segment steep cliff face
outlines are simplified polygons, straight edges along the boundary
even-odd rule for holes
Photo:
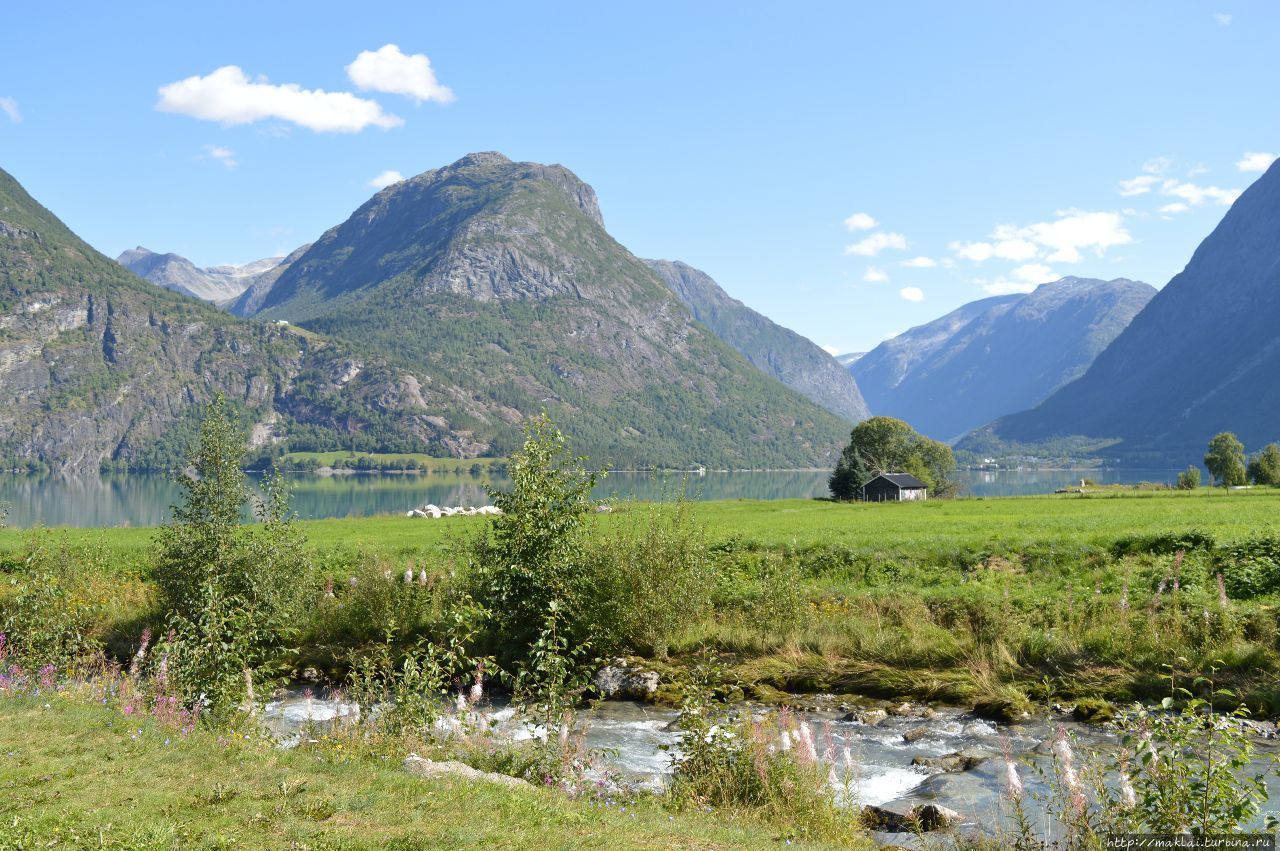
[[[66,473],[97,471],[102,465],[155,468],[175,463],[193,436],[200,405],[219,392],[226,394],[267,443],[289,435],[326,445],[344,445],[355,441],[476,454],[488,444],[435,424],[408,371],[387,368],[384,359],[352,356],[342,345],[269,324],[241,322],[212,306],[151,285],[94,251],[29,196],[11,176],[0,170],[0,398],[0,466],[8,468],[35,465]]]
[[[1084,372],[1096,357],[1131,321],[1156,292],[1152,286],[1135,281],[1065,278],[1042,285],[1029,294],[983,299],[885,343],[853,365],[852,370],[864,386],[874,412],[902,418],[935,439],[952,440],[1004,414],[1032,406]]]
[[[646,264],[667,284],[698,321],[705,325],[759,369],[839,417],[854,422],[867,418],[869,413],[856,381],[834,358],[811,341],[763,316],[727,294],[710,276],[680,261],[646,260]]]
[[[1184,271],[1174,277],[1094,361],[1086,373],[1032,409],[1007,416],[968,437],[963,444],[977,451],[997,451],[1010,447],[1031,448],[1049,443],[1073,442],[1127,462],[1184,464],[1201,456],[1209,439],[1220,430],[1235,431],[1250,450],[1280,437],[1275,413],[1280,410],[1280,264],[1280,163],[1272,165],[1234,204],[1214,231],[1200,244]]]

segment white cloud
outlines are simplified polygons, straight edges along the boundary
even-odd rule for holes
[[[443,104],[453,101],[455,97],[451,89],[439,83],[426,54],[405,55],[396,44],[387,44],[375,51],[363,51],[345,69],[350,80],[360,89],[403,95],[412,98],[418,103],[433,101]]]
[[[994,256],[994,246],[985,242],[974,242],[970,243],[954,242],[948,246],[958,257],[980,263]]]
[[[1227,13],[1215,13],[1213,17],[1216,23],[1221,27],[1228,27],[1232,22],[1232,15]]]
[[[369,181],[367,185],[372,188],[379,190],[404,180],[403,174],[395,170],[386,170]]]
[[[1159,178],[1152,174],[1143,174],[1127,180],[1120,180],[1120,194],[1125,197],[1130,197],[1145,194],[1151,191],[1154,186],[1159,182]]]
[[[1035,263],[1019,266],[1012,270],[1011,275],[1016,280],[1028,284],[1039,284],[1048,282],[1056,278],[1054,271],[1044,264]]]
[[[873,267],[868,267],[863,277],[863,281],[873,283],[885,282],[889,280],[888,276],[880,269]]]
[[[908,286],[901,289],[899,294],[902,299],[912,302],[922,302],[924,299],[924,294],[920,288]]]
[[[868,214],[863,212],[858,212],[844,220],[845,227],[850,232],[874,229],[878,224],[877,220]]]
[[[23,119],[17,103],[15,99],[10,96],[0,97],[0,110],[14,123],[21,123]]]
[[[822,350],[830,355],[835,356],[841,353],[841,349],[835,346],[827,345],[821,346]]]
[[[932,268],[938,265],[934,259],[926,256],[919,256],[903,262],[900,265],[910,268]]]
[[[996,257],[1017,262],[1028,260],[1036,256],[1039,251],[1038,245],[1023,238],[1002,239],[995,244],[994,253]]]
[[[878,232],[869,236],[857,243],[846,246],[844,253],[848,255],[869,256],[875,256],[885,249],[904,250],[908,247],[905,237],[901,234],[889,232]]]
[[[1232,204],[1241,195],[1241,190],[1235,189],[1223,189],[1213,186],[1201,186],[1193,183],[1167,179],[1161,184],[1160,193],[1166,196],[1179,198],[1192,206],[1198,206],[1209,200],[1224,206]]]
[[[1122,214],[1115,212],[1089,212],[1068,210],[1059,212],[1059,218],[1054,221],[1037,223],[1017,230],[1017,235],[1021,238],[1028,239],[1052,251],[1044,259],[1050,262],[1062,262],[1073,263],[1081,261],[1081,249],[1092,249],[1100,257],[1107,248],[1132,242],[1132,237],[1124,227]]]
[[[1258,152],[1246,152],[1243,156],[1236,164],[1237,169],[1241,172],[1261,172],[1266,171],[1277,157],[1277,154]]]
[[[228,148],[212,144],[208,144],[203,147],[208,157],[230,169],[235,168],[238,164],[233,151]]]
[[[1162,206],[1158,212],[1162,214],[1166,219],[1173,215],[1188,211],[1190,208],[1187,204],[1180,202],[1176,202]]]
[[[327,92],[319,89],[306,90],[295,84],[273,85],[261,78],[252,82],[241,68],[230,64],[217,69],[206,76],[194,76],[160,87],[157,109],[230,125],[240,125],[273,118],[296,124],[316,132],[358,132],[371,125],[385,129],[403,125],[403,119],[385,112],[377,102],[358,97],[348,92]]]

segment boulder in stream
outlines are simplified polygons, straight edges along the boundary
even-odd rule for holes
[[[959,751],[936,757],[918,756],[913,758],[911,764],[915,766],[933,768],[948,772],[955,772],[971,770],[990,758],[990,754],[968,751]]]
[[[903,833],[928,832],[946,829],[960,825],[963,821],[963,816],[955,810],[935,803],[927,803],[914,806],[904,811],[899,811],[883,806],[868,805],[863,807],[861,813],[863,823],[868,829],[889,833]]]
[[[626,699],[649,701],[658,690],[660,682],[659,674],[630,663],[625,658],[615,658],[612,663],[600,669],[594,676],[594,683],[601,696],[608,699]]]

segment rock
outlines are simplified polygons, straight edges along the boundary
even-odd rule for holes
[[[918,715],[917,712],[911,704],[905,702],[892,709],[892,714],[901,717],[914,717]]]
[[[594,509],[596,513],[612,513],[614,509],[611,505],[603,504],[601,505],[597,505]]]
[[[459,761],[435,761],[423,758],[415,754],[408,754],[403,763],[404,769],[415,776],[431,779],[456,778],[464,780],[489,782],[513,788],[531,788],[531,784],[522,779],[498,773],[480,771]]]
[[[1030,718],[1030,706],[1028,701],[1020,695],[1016,697],[1006,696],[996,696],[980,700],[973,706],[973,712],[980,717],[1009,723]]]
[[[927,727],[922,726],[910,729],[903,733],[903,740],[908,743],[913,743],[928,737],[932,731]]]
[[[888,717],[888,713],[882,709],[872,709],[868,710],[848,712],[841,720],[846,722],[859,723],[868,726],[874,726],[879,724]]]
[[[1101,723],[1112,720],[1115,714],[1114,707],[1105,700],[1094,698],[1087,698],[1079,700],[1072,712],[1074,718],[1081,721]]]
[[[658,690],[660,682],[659,674],[628,663],[626,659],[616,657],[611,664],[602,668],[595,674],[594,683],[602,697],[618,699],[650,700]]]
[[[881,806],[867,805],[862,808],[861,815],[863,823],[868,829],[891,833],[929,832],[956,826],[963,822],[963,816],[955,810],[933,803],[914,806],[905,812],[900,812]]]
[[[955,772],[971,770],[991,758],[986,754],[971,752],[954,752],[938,757],[917,756],[912,759],[911,765],[915,766],[935,768],[948,772]]]

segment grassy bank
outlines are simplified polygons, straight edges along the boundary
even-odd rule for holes
[[[1090,696],[1119,701],[1165,694],[1161,667],[1172,663],[1197,672],[1218,661],[1227,679],[1266,715],[1280,710],[1280,638],[1276,615],[1280,569],[1270,545],[1280,513],[1280,490],[1231,491],[1139,492],[865,505],[803,501],[695,503],[692,510],[711,555],[711,607],[681,628],[669,646],[673,669],[708,650],[722,654],[748,694],[775,698],[778,692],[831,692],[1018,707]],[[344,589],[349,577],[399,576],[407,566],[441,576],[466,570],[456,556],[461,542],[487,522],[482,518],[421,519],[378,517],[301,522],[313,554],[314,575],[305,580],[317,589],[332,578],[338,598],[314,606],[299,660],[341,676],[346,645],[365,640],[392,616],[407,635],[425,628],[433,610],[425,591],[400,590]],[[110,646],[124,652],[153,613],[148,561],[153,529],[0,531],[0,560],[11,592],[38,552],[73,567],[76,600]],[[593,516],[600,535],[623,526],[643,507],[623,504],[614,514]]]
[[[345,848],[743,848],[777,846],[781,841],[762,825],[722,814],[672,813],[652,798],[618,807],[572,801],[557,792],[411,777],[396,762],[345,756],[339,751],[283,751],[266,742],[198,728],[187,737],[147,719],[123,718],[117,710],[65,700],[21,697],[0,700],[0,848]]]

